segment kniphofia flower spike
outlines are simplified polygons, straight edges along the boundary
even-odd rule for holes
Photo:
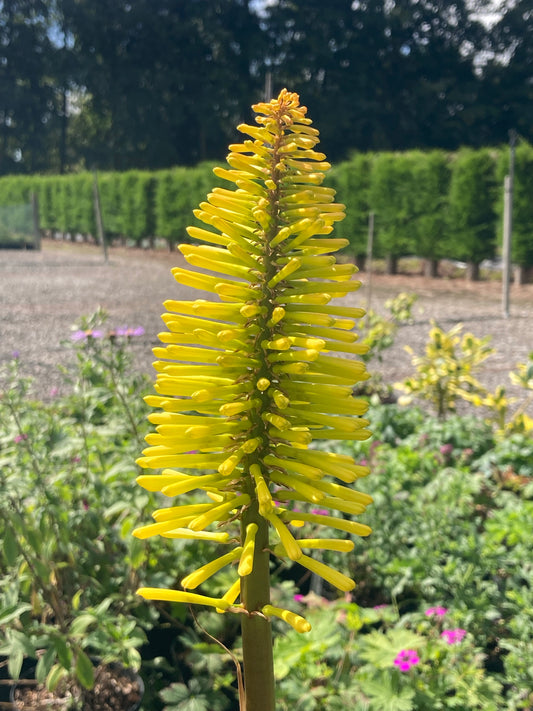
[[[347,245],[347,240],[329,237],[335,222],[344,218],[344,206],[334,201],[335,190],[321,185],[329,166],[323,154],[314,150],[319,138],[296,94],[283,90],[275,100],[254,105],[257,125],[239,125],[238,130],[250,138],[229,147],[228,168],[215,168],[215,175],[230,182],[231,188],[215,188],[194,214],[207,228],[188,227],[189,236],[201,244],[183,244],[179,248],[188,264],[203,271],[175,267],[172,274],[179,283],[214,295],[216,300],[166,301],[162,318],[168,330],[158,336],[164,346],[155,348],[156,393],[145,400],[158,411],[148,417],[157,430],[146,437],[148,445],[138,463],[143,469],[163,471],[140,475],[139,485],[172,498],[194,491],[201,495],[201,502],[165,507],[153,513],[155,522],[137,529],[135,535],[212,541],[221,555],[181,580],[182,590],[142,588],[138,591],[144,598],[206,604],[219,609],[283,618],[301,632],[311,627],[296,613],[273,607],[268,599],[254,600],[246,587],[261,556],[271,555],[296,561],[344,592],[353,589],[354,581],[311,556],[317,548],[350,552],[354,546],[351,539],[297,538],[298,528],[307,522],[366,537],[370,527],[341,514],[360,515],[372,498],[347,486],[370,472],[347,455],[313,449],[313,443],[328,440],[364,440],[370,436],[364,414],[368,405],[351,394],[354,384],[368,377],[363,363],[353,357],[366,351],[352,330],[363,309],[329,303],[356,290],[361,284],[351,278],[356,269],[352,264],[338,264],[332,253]],[[222,597],[213,598],[192,592],[218,571],[233,563],[235,582]],[[321,513],[306,511],[306,503]]]

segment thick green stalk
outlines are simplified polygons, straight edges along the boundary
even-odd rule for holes
[[[242,588],[241,597],[246,613],[242,615],[242,632],[244,679],[246,699],[246,707],[240,711],[275,711],[275,688],[273,664],[271,621],[260,614],[262,607],[270,602],[270,576],[268,542],[268,521],[259,514],[256,501],[244,513],[242,525],[245,532],[247,524],[254,523],[258,526],[255,542],[253,571],[241,581]]]

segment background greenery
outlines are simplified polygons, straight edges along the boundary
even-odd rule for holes
[[[354,256],[360,258],[366,254],[369,212],[375,213],[374,257],[388,258],[389,271],[394,271],[398,257],[410,255],[422,257],[430,263],[442,258],[456,259],[477,265],[496,256],[501,238],[503,177],[509,170],[509,152],[505,149],[464,148],[452,154],[441,150],[396,152],[358,153],[334,167],[328,180],[347,207],[348,216],[336,229],[337,236],[348,239]],[[223,185],[223,181],[212,176],[213,163],[202,163],[195,167],[152,171],[105,172],[97,176],[107,241],[120,238],[138,246],[161,237],[171,248],[177,243],[188,240],[186,230],[192,212],[214,185]],[[0,178],[0,206],[29,202],[32,191],[38,195],[41,229],[73,235],[95,236],[94,175],[85,172],[66,176],[12,176]],[[516,151],[512,254],[513,263],[527,268],[533,265],[532,231],[533,209],[532,184],[533,146],[522,142]]]

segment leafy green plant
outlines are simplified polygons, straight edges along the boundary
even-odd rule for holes
[[[134,570],[148,574],[149,556],[145,548],[128,534],[137,522],[137,512],[148,506],[151,496],[139,490],[125,496],[125,484],[133,474],[122,454],[138,447],[139,395],[146,380],[130,377],[131,357],[128,330],[105,332],[102,312],[84,320],[82,328],[74,332],[75,367],[65,372],[72,390],[63,399],[54,394],[48,404],[31,398],[31,381],[20,376],[18,356],[2,372],[2,395],[0,399],[0,478],[3,494],[0,516],[1,549],[0,556],[0,653],[7,656],[10,677],[18,678],[24,658],[36,660],[36,680],[54,689],[67,680],[74,681],[82,698],[94,684],[94,656],[104,665],[114,661],[137,669],[140,664],[139,647],[146,641],[145,630],[153,626],[154,616],[142,611],[134,592],[138,583]]]
[[[408,345],[405,349],[413,355],[412,363],[416,370],[416,375],[400,383],[395,383],[396,388],[407,394],[399,399],[402,404],[409,404],[415,396],[428,401],[434,406],[437,416],[443,418],[449,413],[455,411],[458,398],[470,401],[485,393],[485,389],[475,377],[480,365],[494,352],[489,345],[490,337],[478,338],[469,333],[459,336],[464,325],[458,324],[446,333],[433,322],[424,356],[416,356]]]

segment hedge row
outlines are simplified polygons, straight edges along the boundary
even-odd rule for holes
[[[330,173],[329,184],[337,189],[338,199],[347,205],[347,218],[336,226],[336,234],[347,238],[355,255],[362,260],[366,252],[369,212],[375,215],[374,256],[388,258],[391,268],[400,256],[416,255],[434,263],[441,258],[452,258],[478,265],[482,260],[496,256],[501,233],[503,175],[508,171],[508,152],[504,149],[463,149],[451,154],[442,151],[368,154],[359,154],[335,167]],[[203,164],[196,167],[151,172],[100,173],[98,181],[105,230],[108,240],[125,235],[137,244],[147,239],[162,238],[171,246],[187,238],[185,228],[193,219],[192,212],[214,186],[224,184],[212,174],[212,165]],[[39,196],[41,229],[95,236],[94,177],[90,172],[66,176],[21,176],[0,178],[0,204],[16,204],[29,199],[32,190]],[[533,266],[533,147],[522,143],[516,150],[512,262],[523,267]]]

